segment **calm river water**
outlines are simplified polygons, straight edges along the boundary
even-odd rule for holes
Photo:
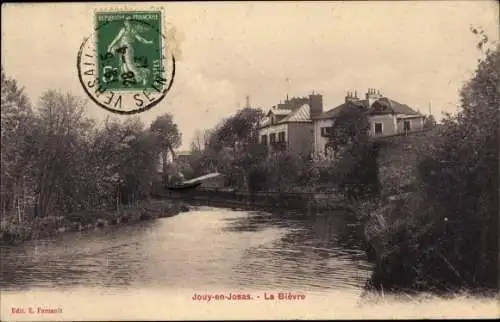
[[[20,246],[1,247],[2,317],[7,320],[60,319],[172,319],[244,318],[253,316],[273,318],[280,317],[280,308],[292,313],[289,317],[301,318],[300,307],[318,306],[337,307],[336,311],[314,317],[340,317],[354,313],[340,310],[357,306],[365,284],[372,271],[357,235],[361,227],[350,221],[349,217],[340,213],[328,214],[312,219],[292,219],[271,213],[203,207],[193,207],[190,211],[173,217],[126,226],[114,227],[104,230],[64,235],[55,240],[33,241]],[[212,301],[208,303],[193,300],[194,294],[249,294],[254,301]],[[288,293],[306,295],[306,299],[299,301],[266,301],[270,294]],[[29,309],[37,310],[39,306],[59,310],[52,314],[30,313]],[[24,309],[22,313],[12,313],[13,308]],[[298,310],[294,315],[290,308]]]

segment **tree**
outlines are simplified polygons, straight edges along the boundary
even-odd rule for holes
[[[209,130],[202,131],[198,130],[196,130],[194,138],[191,143],[191,153],[194,154],[199,154],[203,152],[207,146],[211,135],[211,131]]]
[[[498,285],[498,212],[499,142],[498,138],[499,116],[500,47],[488,49],[484,52],[485,56],[479,63],[474,77],[462,87],[460,110],[456,116],[448,116],[443,122],[437,140],[429,146],[420,165],[421,193],[429,206],[427,212],[436,224],[435,233],[446,235],[438,246],[450,264],[458,270],[464,283],[475,286]],[[445,219],[453,224],[452,228],[445,229]],[[485,48],[484,38],[477,44],[480,49]]]
[[[98,130],[92,149],[92,162],[99,171],[98,177],[99,187],[94,191],[99,191],[99,198],[106,201],[107,205],[118,205],[122,203],[130,203],[148,197],[151,185],[157,174],[157,143],[155,135],[145,128],[139,118],[132,118],[121,122],[117,120],[106,120],[103,128]]]
[[[343,109],[335,119],[331,129],[332,134],[329,140],[329,143],[335,153],[335,158],[331,166],[329,173],[333,181],[339,185],[349,197],[358,198],[370,193],[378,193],[378,177],[376,160],[378,151],[377,145],[369,141],[369,123],[365,107],[351,102],[347,107]]]
[[[264,114],[260,109],[248,108],[241,109],[234,115],[224,120],[213,129],[209,138],[203,156],[207,168],[215,169],[226,174],[227,184],[238,187],[247,187],[247,177],[253,164],[258,163],[265,155],[263,148],[258,142],[258,133],[259,126]]]
[[[0,193],[1,203],[1,212],[4,214],[16,208],[18,221],[22,220],[24,210],[27,200],[31,198],[33,193],[29,188],[32,179],[33,159],[29,144],[33,137],[32,133],[34,118],[30,103],[22,88],[19,87],[15,79],[7,77],[2,66],[1,71],[1,167],[0,172],[1,180],[1,189]]]
[[[425,116],[423,128],[426,129],[430,129],[434,128],[437,124],[437,123],[433,115],[431,114],[426,116]]]
[[[233,116],[223,121],[214,132],[211,138],[211,144],[217,146],[237,149],[245,146],[249,144],[258,142],[258,127],[263,117],[263,112],[259,109],[249,108],[245,108],[240,110]]]
[[[181,144],[181,133],[179,132],[177,124],[173,122],[173,118],[170,114],[166,113],[156,118],[152,123],[150,127],[150,131],[154,134],[160,149],[160,153],[164,169],[165,171],[168,163],[168,155],[170,154],[173,160],[175,158],[175,154],[174,149],[178,148]]]
[[[331,135],[329,140],[334,148],[337,149],[358,144],[367,141],[368,138],[369,124],[368,118],[366,114],[366,109],[362,106],[351,102],[346,108],[344,108],[334,120],[331,130],[332,135]]]
[[[56,203],[66,203],[61,198],[71,197],[73,191],[76,185],[73,180],[80,169],[78,158],[81,152],[79,148],[81,138],[84,137],[84,133],[90,130],[93,124],[85,115],[85,105],[84,101],[72,95],[51,90],[44,93],[40,100],[35,129],[36,133],[36,143],[34,154],[37,158],[35,166],[36,172],[36,181],[35,188],[37,204],[36,211],[37,216],[45,216],[48,212],[49,208]]]
[[[384,215],[385,224],[378,240],[382,243],[384,252],[380,256],[373,280],[381,282],[386,290],[392,287],[451,292],[449,291],[468,289],[472,291],[498,290],[499,276],[498,272],[499,182],[499,116],[500,49],[498,45],[488,48],[484,35],[476,30],[474,32],[482,37],[478,45],[483,54],[474,75],[463,87],[460,92],[461,100],[458,113],[454,115],[447,115],[420,153],[418,168],[416,191],[403,199],[392,211],[386,211]]]

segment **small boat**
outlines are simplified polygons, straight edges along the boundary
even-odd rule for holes
[[[183,180],[178,183],[172,184],[168,184],[167,183],[166,188],[170,190],[185,190],[197,188],[199,186],[206,180],[220,176],[220,174],[218,173],[211,173],[205,175],[194,178],[187,180]]]
[[[166,188],[170,190],[184,190],[193,189],[201,185],[203,183],[201,182],[197,182],[191,183],[181,182],[177,184],[174,184],[166,185]]]

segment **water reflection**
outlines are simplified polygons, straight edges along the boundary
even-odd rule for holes
[[[315,218],[306,220],[302,218],[294,220],[281,218],[274,215],[263,213],[259,213],[246,218],[232,219],[232,224],[226,228],[238,231],[264,231],[270,227],[274,227],[285,230],[281,237],[270,243],[247,249],[240,264],[236,267],[237,275],[241,280],[242,284],[258,285],[268,289],[276,288],[292,290],[304,290],[325,291],[342,288],[361,289],[371,272],[371,266],[366,260],[366,256],[359,238],[359,225],[352,221],[349,214],[335,213],[319,215]],[[249,271],[253,274],[244,274]]]
[[[371,267],[367,262],[356,234],[356,226],[349,221],[349,217],[341,213],[320,215],[313,219],[307,219],[267,213],[200,207],[174,217],[99,231],[65,235],[57,239],[36,241],[17,246],[4,246],[0,247],[2,256],[0,283],[2,289],[25,289],[37,287],[62,289],[77,286],[91,288],[99,287],[113,289],[130,288],[201,289],[235,289],[315,291],[324,291],[334,289],[361,289],[369,275]]]

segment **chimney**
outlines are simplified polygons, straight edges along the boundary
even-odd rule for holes
[[[377,91],[373,88],[369,88],[366,94],[365,95],[365,99],[367,100],[368,104],[368,108],[370,108],[373,103],[380,98],[382,98],[382,95],[378,89]]]
[[[357,91],[355,91],[353,95],[353,92],[347,92],[347,94],[345,98],[345,103],[350,102],[354,102],[359,100],[357,96]]]
[[[323,99],[322,95],[316,92],[311,93],[309,96],[310,115],[311,119],[312,119],[320,115],[323,111]]]

